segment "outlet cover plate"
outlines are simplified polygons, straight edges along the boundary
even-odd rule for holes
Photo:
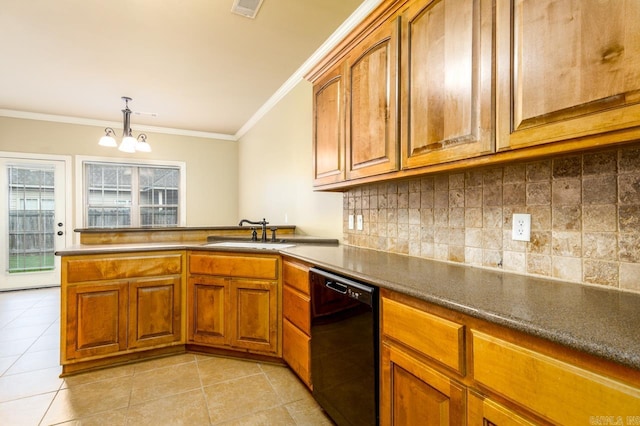
[[[512,229],[512,240],[521,241],[530,241],[531,225],[531,214],[519,214],[515,213],[517,214],[513,214],[512,221],[513,226]]]

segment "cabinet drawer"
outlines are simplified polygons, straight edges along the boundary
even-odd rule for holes
[[[389,299],[382,298],[382,332],[386,335],[441,363],[463,375],[465,371],[464,364],[464,326]]]
[[[301,331],[286,319],[283,319],[283,358],[305,383],[311,388],[310,365],[310,337]]]
[[[278,277],[278,258],[274,256],[251,256],[239,254],[230,255],[218,254],[207,254],[191,253],[189,257],[189,272],[192,274],[216,275],[230,277],[237,277],[276,280]]]
[[[624,384],[483,333],[472,330],[474,377],[477,382],[507,398],[512,400],[559,424],[589,424],[592,416],[637,416],[640,412],[640,391]]]
[[[309,297],[299,293],[286,285],[283,288],[283,316],[303,331],[310,335],[310,299]]]
[[[91,259],[70,259],[65,262],[67,283],[112,279],[121,279],[135,277],[141,277],[165,275],[174,275],[182,273],[182,254],[173,254],[173,255],[110,257],[103,257]]]
[[[310,295],[309,276],[309,269],[307,266],[287,261],[283,261],[283,282],[284,284],[292,287],[306,295]]]

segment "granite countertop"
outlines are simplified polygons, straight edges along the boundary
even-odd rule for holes
[[[328,270],[384,288],[396,291],[472,316],[543,338],[636,369],[640,368],[640,294],[497,271],[335,244],[317,244],[333,240],[302,238],[297,241],[286,241],[297,245],[280,250],[280,253],[302,260]],[[187,249],[229,251],[265,252],[266,250],[211,247],[202,242],[125,244],[72,246],[55,254],[67,255]]]
[[[298,245],[291,248],[283,249],[282,253],[361,281],[393,290],[475,317],[508,327],[640,370],[640,295],[616,290],[521,275],[346,246],[328,247]]]

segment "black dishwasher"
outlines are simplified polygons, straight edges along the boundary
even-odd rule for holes
[[[379,396],[378,375],[378,288],[315,268],[310,269],[311,296],[311,372],[314,398],[338,425],[378,425],[378,400]]]

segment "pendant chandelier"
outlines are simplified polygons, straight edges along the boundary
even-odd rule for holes
[[[136,139],[132,135],[130,125],[130,119],[131,111],[128,106],[128,102],[133,99],[129,97],[123,96],[122,98],[125,102],[125,109],[122,110],[123,116],[123,129],[122,140],[119,147],[114,137],[116,132],[110,127],[105,128],[105,134],[99,141],[99,145],[107,147],[117,147],[121,151],[129,153],[140,152],[151,152],[151,148],[147,140],[146,134],[142,133]]]

